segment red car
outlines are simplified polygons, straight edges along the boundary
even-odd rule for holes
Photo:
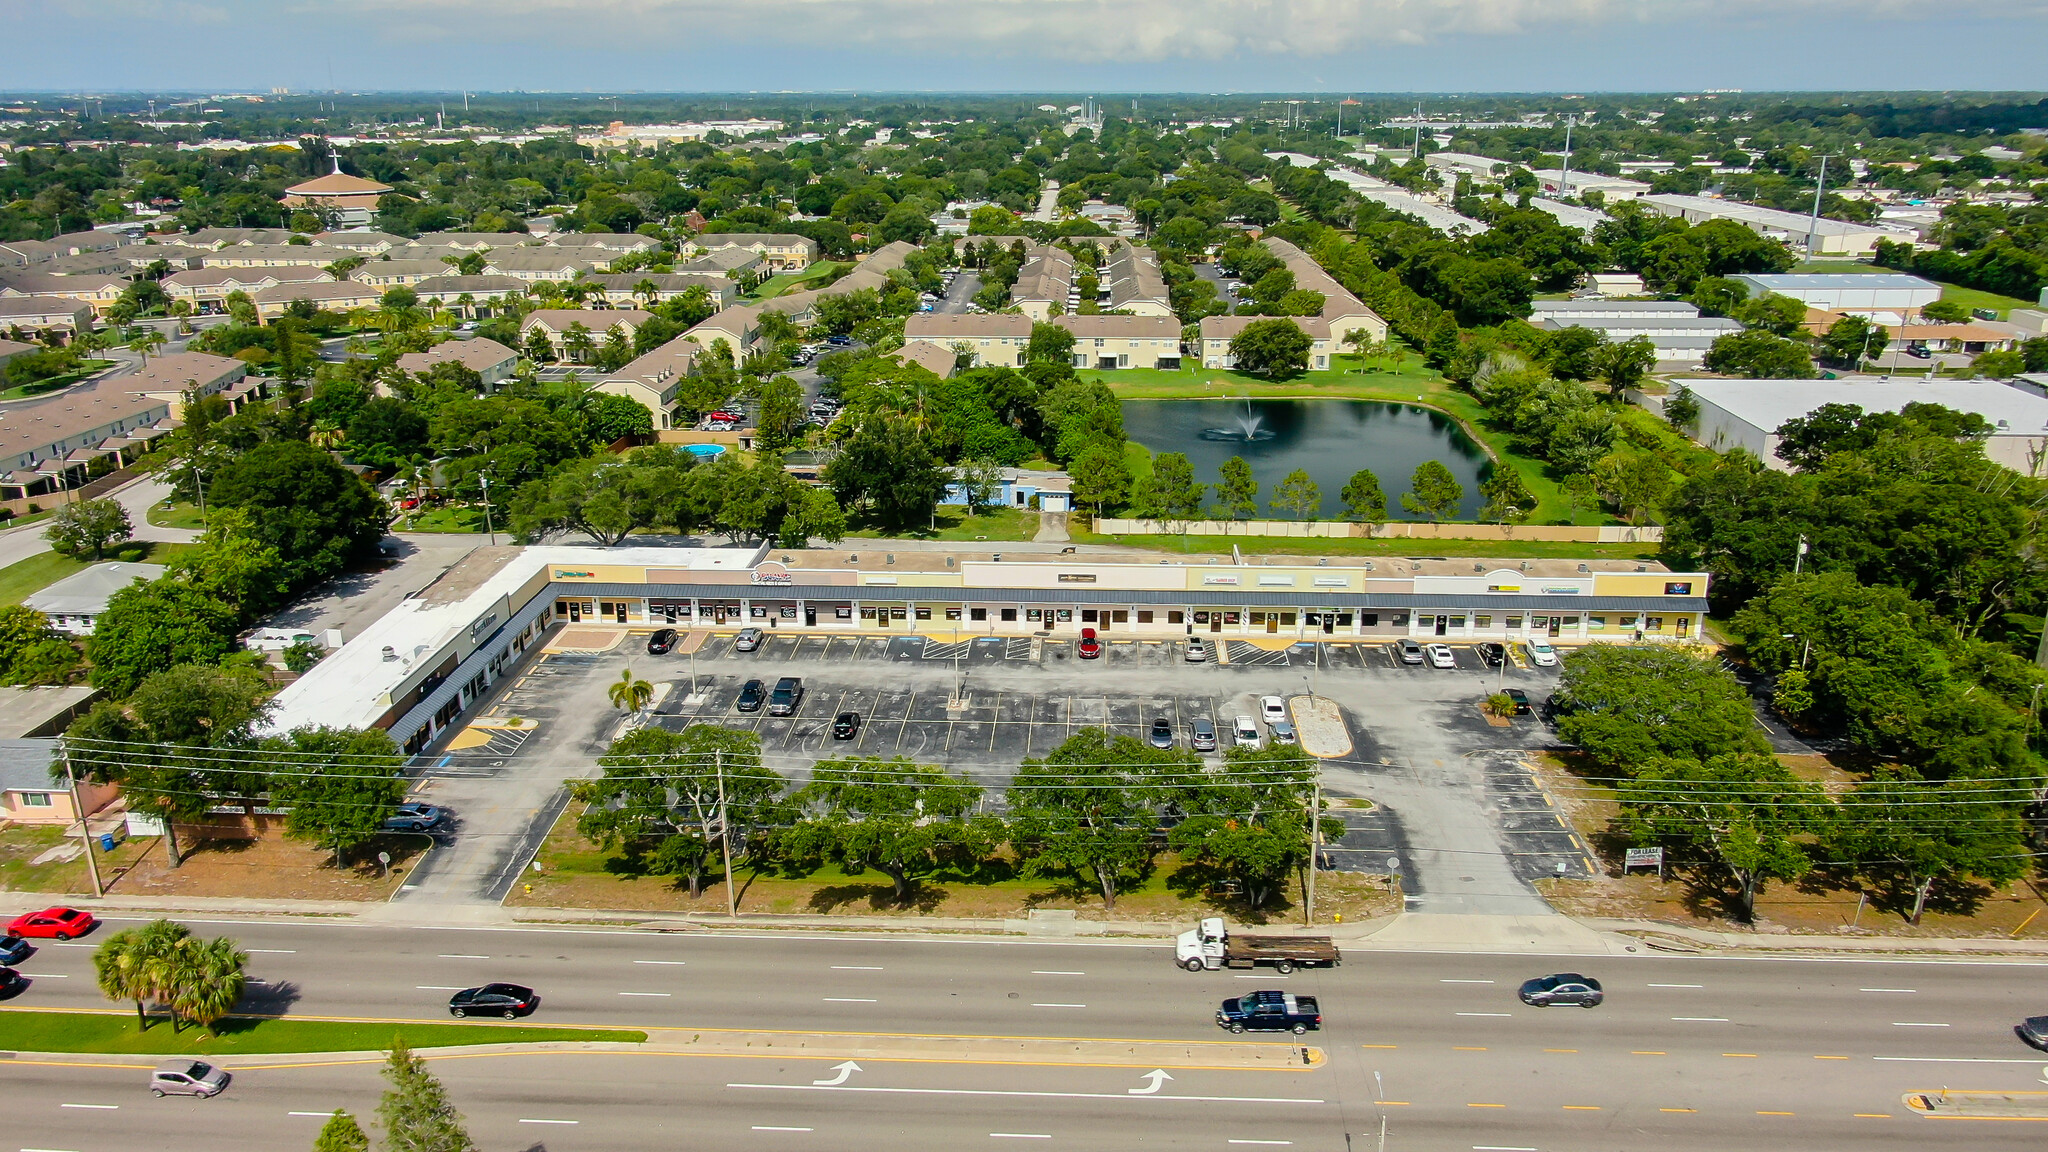
[[[1078,655],[1083,659],[1094,659],[1099,657],[1101,653],[1101,645],[1094,628],[1083,628],[1078,647]]]
[[[27,913],[16,918],[7,925],[6,934],[11,937],[53,937],[59,941],[85,935],[98,923],[88,912],[68,908],[53,907],[39,912]]]

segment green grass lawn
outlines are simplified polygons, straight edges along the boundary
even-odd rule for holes
[[[167,500],[151,507],[147,513],[148,524],[159,527],[203,531],[205,527],[204,519],[197,504]]]
[[[28,596],[59,580],[83,570],[94,562],[87,558],[70,558],[51,551],[27,558],[0,570],[0,607],[18,604]],[[105,556],[103,561],[114,561],[163,563],[190,549],[193,545],[143,542],[133,542]]]
[[[851,263],[822,261],[798,273],[784,273],[773,276],[763,282],[751,293],[745,294],[748,301],[766,300],[791,291],[799,290],[834,273],[839,269],[852,267]]]
[[[0,391],[0,400],[10,400],[21,399],[52,392],[78,382],[89,376],[114,366],[116,361],[94,359],[82,361],[73,371]]]
[[[1249,396],[1266,399],[1359,399],[1422,404],[1441,410],[1456,419],[1467,435],[1487,446],[1496,460],[1516,469],[1538,503],[1527,522],[1536,525],[1602,525],[1616,522],[1599,509],[1569,510],[1546,463],[1516,453],[1509,438],[1481,424],[1485,409],[1474,396],[1457,388],[1411,353],[1400,358],[1366,362],[1346,354],[1335,359],[1343,368],[1308,372],[1285,381],[1271,381],[1228,370],[1192,368],[1175,370],[1139,369],[1082,372],[1084,378],[1101,380],[1119,399],[1193,399]],[[1406,490],[1407,477],[1380,477],[1392,503]]]
[[[482,506],[440,506],[401,516],[393,525],[393,531],[416,532],[483,533],[486,529]],[[502,529],[502,525],[493,524]]]
[[[18,1051],[186,1055],[219,1055],[386,1050],[399,1035],[414,1049],[479,1044],[562,1042],[646,1042],[647,1034],[639,1030],[544,1027],[474,1023],[359,1022],[236,1017],[219,1022],[219,1035],[189,1024],[176,1032],[165,1019],[154,1017],[148,1030],[139,1032],[133,1012],[46,1012],[10,1009],[0,1011],[0,1047]]]
[[[985,537],[989,541],[1027,541],[1033,538],[1038,528],[1039,513],[1009,508],[985,509],[970,518],[962,506],[942,506],[936,510],[937,530],[887,534],[893,537],[973,542]],[[847,532],[847,538],[884,538],[886,534],[867,529]]]

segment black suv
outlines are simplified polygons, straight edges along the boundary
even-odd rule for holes
[[[1507,657],[1505,645],[1495,642],[1485,642],[1476,646],[1478,652],[1485,667],[1492,668],[1498,668],[1504,663]]]
[[[766,697],[766,693],[762,680],[748,680],[743,687],[736,703],[737,710],[743,712],[755,712],[761,709]]]
[[[782,677],[778,681],[770,697],[768,711],[771,716],[789,716],[794,714],[800,706],[804,692],[801,677]]]

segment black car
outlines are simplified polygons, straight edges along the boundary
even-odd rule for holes
[[[530,1014],[537,1008],[540,999],[532,989],[510,983],[494,983],[457,992],[450,1000],[449,1007],[452,1016],[460,1018],[472,1015],[501,1015],[508,1020]]]
[[[653,633],[647,641],[647,652],[651,655],[659,655],[668,653],[676,643],[678,636],[677,630],[672,628],[662,628]]]
[[[862,721],[860,713],[852,711],[844,711],[835,716],[831,730],[832,737],[837,740],[852,740],[858,736]]]
[[[1605,993],[1597,980],[1575,973],[1561,973],[1529,980],[1520,987],[1520,998],[1526,1004],[1543,1007],[1559,1004],[1592,1008],[1603,1002]]]
[[[26,938],[18,937],[0,937],[0,965],[16,965],[36,951]]]
[[[1512,701],[1515,714],[1524,715],[1531,713],[1531,704],[1525,691],[1519,688],[1506,688],[1503,693]]]
[[[414,802],[406,802],[397,805],[392,814],[383,821],[384,830],[397,831],[424,832],[437,827],[448,820],[450,814],[444,807]]]
[[[1486,642],[1476,646],[1478,652],[1485,667],[1492,668],[1499,668],[1506,661],[1506,649],[1504,645],[1496,642]]]
[[[2036,1048],[2048,1052],[2048,1016],[2037,1016],[2026,1019],[2015,1027],[2015,1031],[2023,1041]]]
[[[0,994],[8,994],[18,991],[26,986],[27,980],[12,967],[0,967]]]
[[[743,712],[755,712],[761,709],[766,697],[766,691],[762,680],[754,679],[746,682],[739,695],[736,705],[737,710]]]
[[[1174,738],[1170,722],[1162,717],[1154,720],[1150,728],[1148,739],[1152,746],[1159,749],[1169,749],[1173,747]]]

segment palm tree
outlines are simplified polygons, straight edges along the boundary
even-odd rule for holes
[[[180,942],[177,970],[178,981],[170,1003],[175,1019],[181,1017],[212,1030],[219,1020],[229,1015],[242,996],[246,983],[245,971],[248,955],[237,948],[234,939],[219,937],[209,941],[189,938]]]
[[[654,688],[649,682],[635,678],[628,666],[619,680],[613,683],[607,691],[615,708],[636,712],[645,708],[651,700]]]
[[[660,295],[661,289],[652,279],[643,278],[635,283],[631,291],[631,295],[639,299],[645,307]]]
[[[559,292],[561,296],[579,305],[585,302],[596,286],[588,282],[580,281],[570,281],[559,284]]]
[[[151,353],[159,349],[167,342],[167,338],[159,331],[151,329],[136,336],[128,342],[127,347],[140,355],[145,366]]]
[[[106,939],[95,952],[93,959],[98,987],[109,1000],[131,999],[136,1003],[139,1030],[148,1027],[144,1001],[169,1002],[176,984],[174,956],[191,934],[188,928],[167,920],[157,920],[141,927],[125,930]]]

